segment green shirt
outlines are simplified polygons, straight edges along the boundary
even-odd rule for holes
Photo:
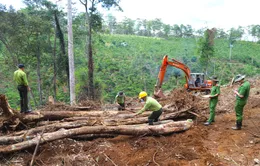
[[[220,94],[220,86],[216,85],[211,88],[211,92],[210,95],[213,96],[217,94]],[[214,97],[209,99],[214,100],[218,100],[218,96],[216,96]]]
[[[250,87],[250,83],[247,81],[246,81],[239,87],[238,92],[239,94],[245,96],[242,98],[240,98],[237,94],[236,99],[236,100],[241,101],[247,101],[248,97],[249,97]]]
[[[28,83],[26,74],[23,70],[19,69],[15,71],[14,74],[14,81],[18,84],[16,85],[21,85],[28,86]]]
[[[156,111],[160,110],[162,107],[158,102],[158,101],[151,97],[147,97],[147,98],[146,102],[144,106],[138,113],[139,114],[143,113],[145,110]]]
[[[119,96],[121,95],[116,95],[115,100],[118,104],[121,104],[125,103],[125,95]]]

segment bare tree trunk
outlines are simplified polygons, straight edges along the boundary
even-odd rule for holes
[[[70,79],[69,72],[68,56],[67,58],[66,53],[65,45],[64,36],[62,30],[60,26],[59,20],[57,14],[56,10],[54,14],[54,15],[57,31],[57,35],[59,39],[61,52],[61,55],[59,59],[60,59],[60,63],[58,64],[63,65],[64,63],[65,67],[65,68],[67,76],[68,90],[69,88],[69,84],[70,82],[69,77]],[[62,59],[65,58],[65,60]]]
[[[53,51],[53,66],[54,70],[53,83],[53,93],[54,101],[56,101],[57,85],[56,81],[57,71],[56,56],[56,46],[57,32],[57,28],[58,27],[54,26],[55,30],[54,42]]]
[[[36,51],[37,59],[37,78],[38,84],[39,100],[41,106],[42,104],[42,96],[41,81],[41,74],[40,69],[41,59],[40,55],[41,57],[40,45],[39,41],[38,37],[39,39],[39,34],[37,34],[37,44],[38,42],[37,47],[37,53]]]
[[[92,23],[90,15],[88,11],[88,5],[87,0],[85,0],[85,3],[81,2],[85,7],[86,25],[87,34],[86,41],[86,51],[88,59],[88,77],[89,81],[88,86],[88,96],[90,99],[94,99],[95,95],[94,92],[94,74],[93,59],[92,42]],[[92,6],[94,5],[94,1],[92,1]]]
[[[73,46],[73,40],[72,23],[72,11],[71,0],[68,0],[68,52],[69,64],[70,86],[70,103],[71,105],[75,105],[76,104],[75,91],[75,80],[74,67],[74,63]]]

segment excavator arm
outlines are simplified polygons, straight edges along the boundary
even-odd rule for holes
[[[154,96],[159,97],[164,97],[161,87],[163,82],[166,71],[168,65],[175,67],[182,70],[185,74],[186,81],[186,85],[188,85],[188,82],[190,78],[190,69],[184,64],[174,59],[171,60],[173,61],[168,61],[168,55],[165,55],[163,58],[161,67],[160,68],[160,69],[157,80],[155,87],[154,94]]]

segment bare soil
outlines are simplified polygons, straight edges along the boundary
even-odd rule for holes
[[[43,166],[45,165],[52,166],[90,166],[94,165],[99,166],[132,165],[169,166],[235,166],[250,166],[257,165],[257,159],[260,160],[260,81],[251,81],[251,91],[249,100],[244,112],[243,130],[235,131],[230,128],[235,125],[235,120],[234,105],[235,97],[230,87],[222,87],[216,114],[216,120],[211,126],[203,126],[205,119],[201,118],[194,119],[195,123],[190,130],[165,136],[144,136],[137,137],[120,135],[115,137],[97,138],[89,140],[68,138],[41,145],[35,159],[35,165]],[[170,104],[175,105],[177,109],[193,106],[203,114],[208,117],[208,100],[200,97],[200,95],[194,96],[182,89],[178,89],[171,92],[166,99],[159,100],[164,106]],[[35,148],[16,153],[3,156],[1,156],[0,165],[27,165],[30,163],[34,149]],[[127,104],[129,108],[138,106],[136,99],[132,99]],[[100,109],[104,107],[95,103],[95,108]],[[54,108],[65,109],[70,110],[70,108],[62,106]],[[45,108],[49,110],[50,106]]]

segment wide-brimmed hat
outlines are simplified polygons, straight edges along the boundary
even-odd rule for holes
[[[245,75],[238,74],[235,78],[234,81],[235,83],[242,80],[247,76]]]
[[[216,77],[218,76],[213,76],[210,78],[212,81],[219,82],[218,78]]]

